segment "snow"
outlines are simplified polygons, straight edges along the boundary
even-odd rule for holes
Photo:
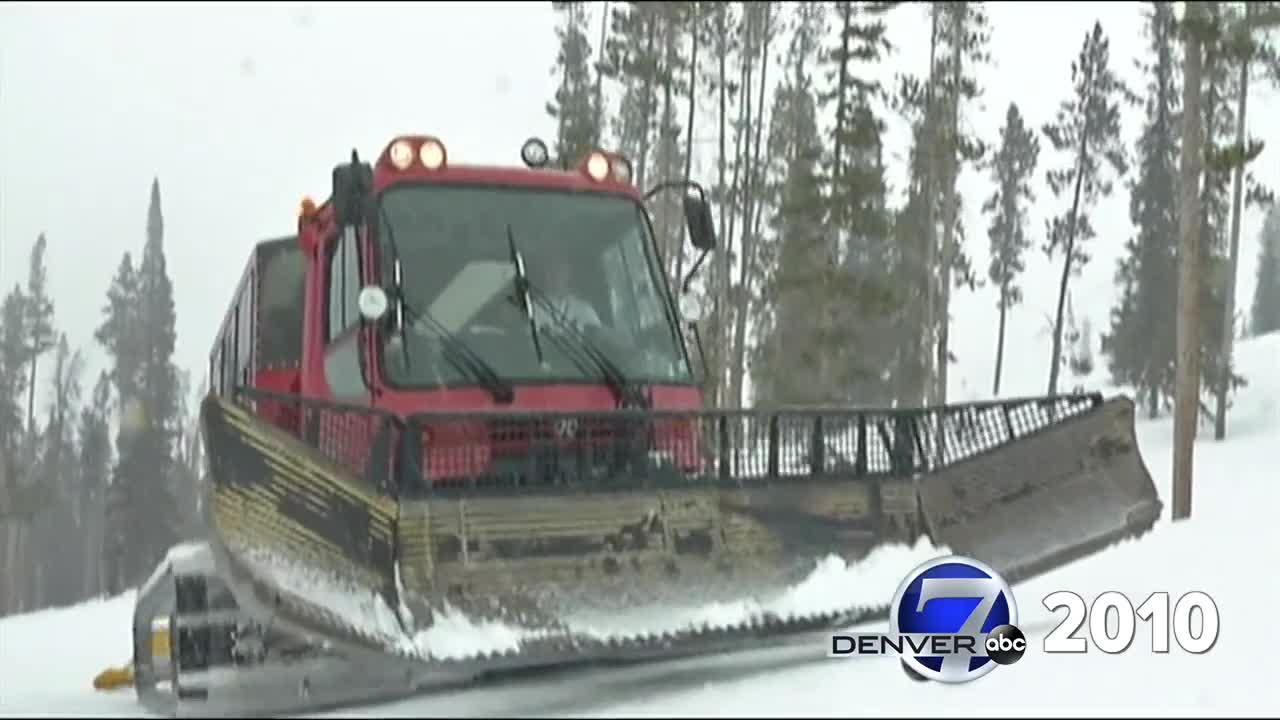
[[[1273,573],[1253,571],[1280,543],[1280,529],[1272,517],[1280,499],[1272,463],[1280,430],[1280,333],[1239,344],[1236,362],[1250,384],[1234,402],[1227,441],[1215,442],[1205,427],[1196,449],[1196,482],[1192,520],[1174,525],[1168,522],[1171,420],[1138,421],[1139,446],[1166,503],[1165,516],[1151,533],[1014,588],[1030,649],[1017,665],[1001,668],[974,683],[957,686],[913,682],[892,659],[828,660],[826,643],[611,670],[591,670],[520,679],[499,686],[456,690],[358,709],[358,714],[383,717],[424,715],[618,717],[685,714],[693,716],[1005,715],[1166,716],[1267,716],[1280,706],[1280,692],[1270,676],[1270,648],[1280,637],[1266,610],[1280,602],[1280,582]],[[116,715],[141,713],[131,692],[95,693],[90,684],[95,673],[128,657],[132,594],[0,620],[0,714]],[[1088,602],[1106,590],[1125,592],[1136,605],[1153,592],[1204,592],[1213,597],[1221,615],[1221,636],[1211,651],[1197,656],[1182,651],[1151,654],[1149,627],[1139,622],[1135,641],[1127,652],[1109,656],[1092,647],[1085,655],[1044,655],[1039,642],[1059,620],[1040,601],[1057,589],[1075,592]],[[817,606],[841,607],[861,598],[887,602],[905,571],[940,548],[889,548],[852,569],[833,561],[787,592],[754,603],[693,609],[660,620],[729,622],[764,609],[784,614]],[[462,620],[446,615],[443,623],[417,639],[441,653],[464,651]],[[509,628],[492,625],[479,628],[490,646],[512,645],[521,638]],[[613,631],[604,618],[579,619],[579,630]],[[352,709],[330,714],[351,717]]]
[[[258,576],[271,577],[276,586],[335,616],[351,627],[361,628],[379,640],[392,642],[402,634],[396,613],[377,592],[359,586],[347,579],[321,573],[312,568],[305,567],[260,548],[251,548],[240,554]]]
[[[576,614],[566,620],[570,630],[589,636],[600,637],[636,635],[686,629],[744,624],[755,618],[769,614],[784,618],[809,616],[861,606],[875,606],[889,602],[883,588],[895,588],[905,574],[924,561],[950,553],[944,548],[935,548],[924,538],[914,546],[892,545],[878,548],[860,563],[850,565],[834,555],[824,559],[803,581],[772,595],[733,602],[713,603],[695,607],[665,607],[645,613],[628,613],[624,616]]]
[[[73,607],[52,609],[0,619],[0,717],[33,714],[102,715],[140,714],[132,692],[105,694],[94,692],[92,678],[106,667],[123,665],[129,660],[134,591],[119,596],[92,600]]]
[[[518,650],[522,642],[546,635],[545,631],[532,630],[515,625],[497,621],[476,621],[453,609],[435,614],[433,624],[428,629],[417,632],[406,649],[423,657],[443,659],[460,659],[482,654],[504,653]]]

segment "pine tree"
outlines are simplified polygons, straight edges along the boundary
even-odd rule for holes
[[[1178,191],[1177,182],[1179,86],[1175,53],[1178,34],[1172,5],[1153,1],[1147,16],[1147,29],[1153,60],[1142,66],[1148,77],[1145,104],[1145,125],[1137,145],[1138,177],[1130,186],[1130,218],[1138,233],[1125,243],[1126,255],[1118,262],[1116,281],[1121,293],[1116,306],[1111,309],[1109,331],[1102,336],[1102,346],[1113,382],[1133,386],[1149,417],[1153,417],[1173,398],[1174,324],[1170,310],[1175,304],[1176,271],[1175,261],[1178,220]]]
[[[104,371],[99,376],[94,386],[89,403],[81,408],[78,428],[79,446],[79,485],[84,529],[82,533],[84,565],[81,592],[81,597],[94,597],[106,591],[105,578],[103,572],[103,545],[106,534],[106,496],[111,469],[112,455],[110,435],[111,389],[110,376]]]
[[[1250,332],[1255,336],[1280,331],[1280,207],[1273,206],[1268,209],[1262,228],[1259,233],[1259,253],[1255,288],[1251,308]]]
[[[892,281],[888,261],[891,238],[891,215],[886,205],[886,187],[882,137],[885,122],[875,114],[874,104],[883,98],[884,88],[865,73],[863,63],[873,63],[892,50],[887,39],[883,5],[840,2],[832,6],[837,31],[836,42],[827,49],[823,59],[828,68],[828,90],[819,96],[821,104],[834,107],[834,123],[822,169],[827,186],[825,216],[827,227],[823,246],[811,254],[810,284],[821,300],[814,308],[812,351],[817,354],[818,369],[814,381],[824,401],[849,400],[872,403],[891,392],[887,377],[891,345],[884,342],[882,320],[897,305],[891,291]]]
[[[105,520],[103,532],[101,583],[106,593],[118,593],[131,584],[135,567],[129,560],[143,551],[142,533],[131,533],[131,525],[136,522],[147,523],[141,516],[141,507],[145,501],[145,491],[131,474],[122,471],[133,455],[133,439],[140,425],[139,384],[143,350],[138,312],[138,281],[131,254],[126,251],[108,289],[103,321],[94,335],[112,360],[110,377],[117,400],[118,426],[114,454],[117,460],[108,477],[103,501]]]
[[[911,404],[944,402],[949,364],[955,360],[950,348],[949,312],[952,289],[975,286],[976,280],[963,242],[962,203],[956,183],[965,166],[979,163],[987,150],[982,141],[966,132],[966,109],[982,95],[978,77],[989,56],[990,25],[982,2],[915,4],[927,14],[929,39],[929,66],[925,78],[901,74],[894,104],[912,127],[907,204],[895,213],[894,240],[901,335],[893,382],[897,402]]]
[[[685,164],[678,98],[691,92],[687,84],[689,63],[683,45],[692,12],[692,3],[664,2],[659,12],[658,43],[661,50],[657,79],[661,94],[659,106],[656,141],[651,159],[653,171],[649,180],[649,185],[680,177]],[[666,263],[665,268],[669,273],[675,270],[675,258],[681,254],[681,229],[684,225],[679,192],[663,192],[654,197],[650,207],[660,256]]]
[[[51,503],[31,529],[31,547],[39,549],[32,555],[33,565],[31,607],[46,607],[51,604],[64,605],[79,601],[79,582],[83,561],[80,555],[81,510],[74,463],[77,453],[74,419],[80,399],[83,362],[79,352],[72,351],[64,332],[57,341],[48,388],[50,404],[42,439],[42,454],[38,468],[39,481]]]
[[[167,272],[164,250],[164,229],[158,181],[153,181],[147,221],[147,237],[139,267],[139,307],[144,355],[140,370],[142,380],[141,395],[145,423],[139,447],[156,487],[152,489],[157,511],[168,511],[168,515],[159,514],[166,522],[157,523],[157,545],[148,549],[154,554],[146,560],[148,569],[180,536],[180,530],[189,520],[181,513],[178,498],[186,492],[186,488],[175,487],[174,461],[181,404],[179,377],[172,360],[176,342],[176,319],[172,282]]]
[[[97,337],[113,358],[112,377],[119,403],[120,427],[116,440],[117,460],[112,472],[107,501],[108,527],[104,544],[107,563],[105,584],[113,592],[139,579],[180,536],[189,519],[183,515],[179,497],[189,489],[175,487],[174,459],[180,403],[177,371],[172,362],[175,339],[175,316],[171,281],[167,274],[163,247],[164,235],[158,181],[152,184],[146,238],[140,263],[134,268],[130,255],[126,253],[108,292],[108,301]]]
[[[44,259],[47,246],[45,235],[41,233],[33,245],[29,257],[29,274],[24,298],[26,303],[25,314],[30,369],[27,405],[27,432],[35,432],[34,410],[35,388],[37,381],[37,367],[40,356],[54,348],[57,339],[53,327],[54,306],[48,294],[47,283],[47,270]]]
[[[1039,142],[1032,129],[1025,125],[1016,103],[1010,103],[1001,133],[1001,146],[991,162],[991,170],[996,189],[982,207],[983,213],[994,213],[988,231],[991,247],[988,277],[998,292],[997,301],[999,319],[993,393],[998,396],[1003,365],[1005,332],[1008,311],[1022,301],[1022,291],[1016,280],[1025,269],[1024,252],[1032,243],[1026,231],[1026,207],[1036,199],[1030,184],[1039,159]]]
[[[20,286],[15,285],[5,297],[0,312],[0,461],[4,462],[6,479],[11,483],[17,480],[17,453],[22,430],[25,426],[21,398],[26,398],[29,379],[26,370],[29,353],[26,325],[26,302]]]
[[[1226,318],[1230,244],[1229,224],[1232,220],[1232,187],[1233,171],[1256,156],[1261,148],[1236,147],[1236,136],[1244,130],[1237,126],[1237,102],[1243,89],[1239,82],[1239,55],[1221,29],[1234,25],[1240,18],[1229,4],[1213,3],[1209,9],[1215,38],[1204,44],[1203,130],[1206,147],[1201,186],[1199,238],[1200,266],[1199,333],[1201,386],[1206,394],[1217,389],[1221,394],[1220,428],[1224,435],[1228,393],[1243,385],[1245,380],[1230,368],[1229,337],[1234,326],[1234,316],[1229,323]]]
[[[972,286],[974,282],[970,262],[962,246],[961,203],[957,183],[964,166],[980,160],[985,150],[981,142],[963,133],[966,105],[979,97],[981,93],[974,70],[988,61],[989,23],[983,4],[979,2],[933,3],[931,10],[942,15],[938,24],[938,67],[934,74],[939,103],[937,121],[933,126],[938,161],[936,165],[942,224],[941,241],[934,256],[939,275],[931,286],[936,288],[930,307],[930,328],[936,335],[934,402],[946,402],[948,388],[949,366],[953,359],[949,339],[951,295],[953,284]]]
[[[1213,377],[1215,439],[1222,440],[1225,436],[1229,393],[1244,383],[1243,379],[1233,373],[1231,360],[1236,327],[1236,278],[1238,270],[1239,241],[1244,205],[1269,204],[1275,200],[1271,191],[1257,184],[1246,172],[1246,166],[1262,153],[1263,144],[1247,137],[1247,117],[1251,68],[1259,64],[1272,64],[1276,56],[1274,49],[1261,38],[1262,33],[1250,26],[1260,12],[1274,12],[1278,6],[1273,3],[1245,3],[1243,17],[1235,16],[1235,29],[1224,34],[1221,42],[1224,59],[1233,65],[1235,80],[1235,116],[1234,141],[1211,155],[1210,165],[1231,174],[1231,226],[1226,241],[1225,260],[1219,292],[1219,306],[1216,331],[1219,344],[1210,352],[1216,370]]]
[[[1063,267],[1059,284],[1048,380],[1048,395],[1056,394],[1063,353],[1063,315],[1070,277],[1089,261],[1083,245],[1096,235],[1090,220],[1090,211],[1097,201],[1111,194],[1114,182],[1104,174],[1108,165],[1116,176],[1123,176],[1128,170],[1127,154],[1120,137],[1120,107],[1133,96],[1110,67],[1109,42],[1098,22],[1087,34],[1081,50],[1071,69],[1073,88],[1071,96],[1061,103],[1054,123],[1044,125],[1042,131],[1055,150],[1068,155],[1069,160],[1066,166],[1049,170],[1045,179],[1056,198],[1069,192],[1070,206],[1065,212],[1047,223],[1046,255],[1061,254]]]
[[[901,77],[895,105],[912,129],[912,141],[908,155],[907,202],[894,215],[894,273],[899,311],[896,317],[902,332],[893,363],[892,380],[894,403],[900,406],[916,406],[929,401],[936,388],[932,349],[935,345],[936,327],[931,318],[936,292],[937,193],[935,180],[937,159],[934,125],[937,121],[936,103],[932,102],[931,79],[924,83],[908,75]],[[938,15],[931,7],[928,11],[933,21],[935,37]]]
[[[9,578],[21,578],[26,557],[22,545],[24,526],[43,505],[43,500],[34,492],[30,474],[31,459],[26,452],[28,446],[23,402],[27,396],[29,347],[27,343],[26,320],[26,303],[20,286],[15,284],[0,308],[0,573]],[[24,582],[7,582],[0,585],[0,613],[15,612],[22,610]]]
[[[822,29],[822,7],[816,3],[802,3],[796,7],[796,25],[786,57],[784,75],[775,92],[768,156],[778,160],[782,177],[776,190],[780,199],[768,225],[777,239],[772,271],[764,276],[761,295],[765,305],[759,315],[761,323],[759,345],[752,361],[752,380],[757,404],[778,405],[809,402],[820,389],[810,379],[818,366],[817,350],[812,343],[812,308],[822,303],[814,294],[809,278],[827,256],[822,250],[826,239],[821,218],[824,201],[819,165],[822,151],[818,129],[812,67]]]
[[[659,3],[623,3],[612,8],[611,31],[606,49],[605,76],[622,84],[622,99],[614,125],[618,152],[633,160],[636,185],[642,188],[648,187],[649,157],[653,141],[659,79],[662,62],[662,49],[658,44],[661,19]]]
[[[560,167],[570,167],[591,151],[599,137],[598,117],[595,105],[595,85],[590,68],[591,47],[587,37],[587,4],[583,2],[552,2],[553,9],[562,16],[556,31],[559,42],[559,49],[552,72],[559,80],[554,100],[547,104],[546,111],[557,122],[556,143],[552,151]]]

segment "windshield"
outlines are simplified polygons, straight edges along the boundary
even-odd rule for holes
[[[393,235],[402,266],[403,293],[408,303],[429,313],[510,382],[604,381],[599,368],[576,357],[563,343],[533,343],[528,316],[512,299],[514,273],[508,232],[519,247],[530,282],[542,291],[562,315],[571,318],[598,349],[632,382],[692,382],[692,375],[660,281],[648,229],[639,205],[628,198],[601,194],[560,192],[506,187],[417,185],[390,189],[383,194],[379,243],[382,258],[392,257],[388,234]],[[419,322],[405,329],[409,353],[402,352],[399,336],[391,336],[382,356],[387,380],[394,386],[468,385],[476,382],[443,358],[439,332]],[[549,316],[534,309],[539,334],[563,331]],[[384,285],[391,282],[390,262],[382,262]]]

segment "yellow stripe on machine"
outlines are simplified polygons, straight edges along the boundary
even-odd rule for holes
[[[162,658],[167,660],[170,656],[171,652],[171,640],[169,627],[166,626],[162,627],[153,627],[150,638],[151,656],[158,659]]]

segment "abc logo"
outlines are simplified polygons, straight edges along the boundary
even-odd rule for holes
[[[1006,624],[994,628],[988,635],[985,641],[984,649],[992,661],[1001,665],[1011,665],[1019,661],[1025,652],[1027,645],[1025,637],[1021,630],[1014,625]]]

